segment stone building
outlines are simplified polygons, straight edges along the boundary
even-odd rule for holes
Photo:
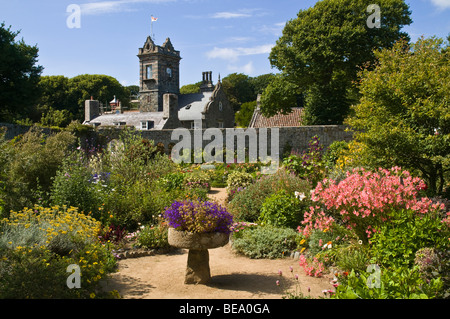
[[[139,111],[124,111],[119,107],[107,113],[102,113],[99,108],[99,102],[92,99],[85,102],[85,124],[97,126],[132,126],[140,130],[150,130],[173,129],[181,127],[188,128],[234,128],[234,112],[225,94],[219,77],[217,84],[213,84],[211,71],[202,73],[202,83],[199,93],[189,94],[180,94],[179,83],[181,55],[179,51],[175,50],[168,37],[162,46],[155,45],[151,37],[147,37],[146,41],[138,53],[140,74]]]

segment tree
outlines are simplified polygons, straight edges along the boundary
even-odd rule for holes
[[[185,85],[180,88],[180,94],[188,94],[199,93],[200,91],[200,87],[202,83],[201,81],[194,84],[191,84]]]
[[[20,32],[15,32],[11,31],[11,27],[6,28],[4,22],[0,26],[0,121],[4,121],[11,122],[15,120],[27,117],[31,111],[38,96],[37,91],[37,86],[43,67],[36,65],[38,56],[38,47],[25,44],[24,40],[15,41]]]
[[[250,81],[250,77],[242,73],[233,73],[222,79],[222,83],[223,87],[229,101],[235,112],[237,112],[240,108],[243,103],[250,102],[256,100],[256,95],[253,87]]]
[[[243,127],[247,127],[249,124],[252,118],[254,111],[256,107],[257,103],[256,101],[251,101],[253,102],[247,102],[242,104],[240,109],[235,115],[235,121],[238,126]]]
[[[372,70],[368,68],[361,72],[359,86],[362,97],[359,104],[352,107],[353,113],[346,122],[354,128],[356,140],[363,143],[365,147],[364,156],[368,163],[375,167],[386,167],[398,166],[419,173],[426,182],[430,194],[441,194],[444,190],[446,178],[448,182],[450,167],[450,52],[447,46],[443,48],[441,39],[432,38],[428,39],[421,38],[414,44],[410,45],[405,41],[399,41],[392,48],[374,51],[378,61]]]
[[[373,49],[388,48],[397,40],[403,37],[407,38],[407,34],[400,31],[401,27],[411,23],[410,14],[408,6],[403,0],[381,0],[376,2],[381,9],[381,28],[370,28],[366,22],[371,13],[367,13],[367,7],[374,1],[368,0],[324,0],[316,3],[314,7],[299,12],[296,19],[288,21],[283,31],[283,35],[278,39],[270,54],[269,59],[272,66],[278,68],[284,75],[282,79],[297,88],[296,94],[304,93],[306,102],[306,110],[310,124],[341,124],[351,103],[357,101],[358,95],[351,83],[356,80],[358,68],[369,62],[374,61]],[[288,111],[291,106],[278,103],[278,105],[264,108],[266,115],[273,115],[280,111]],[[338,100],[339,106],[331,105]],[[324,112],[323,108],[330,110]],[[336,112],[340,113],[337,117]]]
[[[68,93],[69,105],[73,108],[73,112],[75,119],[82,120],[84,119],[84,106],[85,100],[90,99],[91,97],[104,103],[108,103],[116,96],[117,99],[122,102],[122,107],[128,107],[130,104],[130,92],[124,87],[113,77],[105,75],[94,75],[86,74],[84,75],[80,75],[70,79],[68,85],[69,89]]]

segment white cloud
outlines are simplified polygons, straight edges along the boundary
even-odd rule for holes
[[[132,10],[129,5],[136,3],[155,3],[153,4],[161,3],[172,2],[177,0],[114,0],[112,1],[102,1],[86,3],[80,5],[82,14],[89,15],[99,15],[109,13],[128,11]]]
[[[450,8],[450,0],[431,0],[431,1],[433,4],[441,9],[446,9]]]
[[[254,47],[250,47],[244,48],[245,47],[231,48],[219,48],[215,47],[210,52],[209,50],[206,54],[208,58],[217,58],[227,60],[232,62],[236,62],[240,56],[244,56],[262,54],[269,54],[274,44],[265,44],[267,45],[262,45]]]
[[[246,13],[230,12],[218,12],[214,14],[210,17],[217,19],[225,19],[236,18],[251,17],[251,14]]]
[[[254,74],[255,70],[252,60],[250,62],[242,66],[232,65],[228,65],[228,71],[232,72],[236,72],[243,73],[249,75],[250,75]]]

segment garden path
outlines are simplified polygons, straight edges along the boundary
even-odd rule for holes
[[[329,275],[322,278],[314,278],[306,275],[303,269],[299,266],[298,262],[290,258],[272,260],[268,259],[251,259],[233,252],[229,244],[223,247],[209,250],[210,257],[211,281],[206,285],[184,285],[184,278],[187,261],[187,250],[182,249],[166,254],[119,260],[119,271],[111,275],[104,287],[108,290],[117,290],[124,299],[253,299],[279,299],[284,295],[284,287],[295,293],[297,287],[296,282],[293,278],[294,273],[299,275],[299,289],[307,296],[307,289],[310,288],[310,296],[315,298],[323,295],[322,290],[332,288]],[[211,198],[224,203],[226,195],[225,189],[213,189],[210,194]],[[284,273],[281,277],[278,273],[279,269]],[[293,273],[290,272],[290,266],[293,266]],[[277,286],[276,281],[279,280],[281,285]]]

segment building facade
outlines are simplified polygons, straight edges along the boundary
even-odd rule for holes
[[[234,112],[223,89],[219,76],[217,84],[213,84],[212,71],[202,72],[202,82],[199,93],[187,94],[180,94],[180,51],[175,50],[169,38],[161,46],[155,45],[151,37],[147,37],[143,47],[138,49],[140,90],[139,95],[139,111],[124,111],[120,108],[115,108],[112,112],[104,113],[98,110],[99,102],[92,99],[85,102],[85,124],[97,126],[132,126],[140,130],[150,130],[173,129],[181,127],[190,129],[215,127],[220,128],[234,128]]]

